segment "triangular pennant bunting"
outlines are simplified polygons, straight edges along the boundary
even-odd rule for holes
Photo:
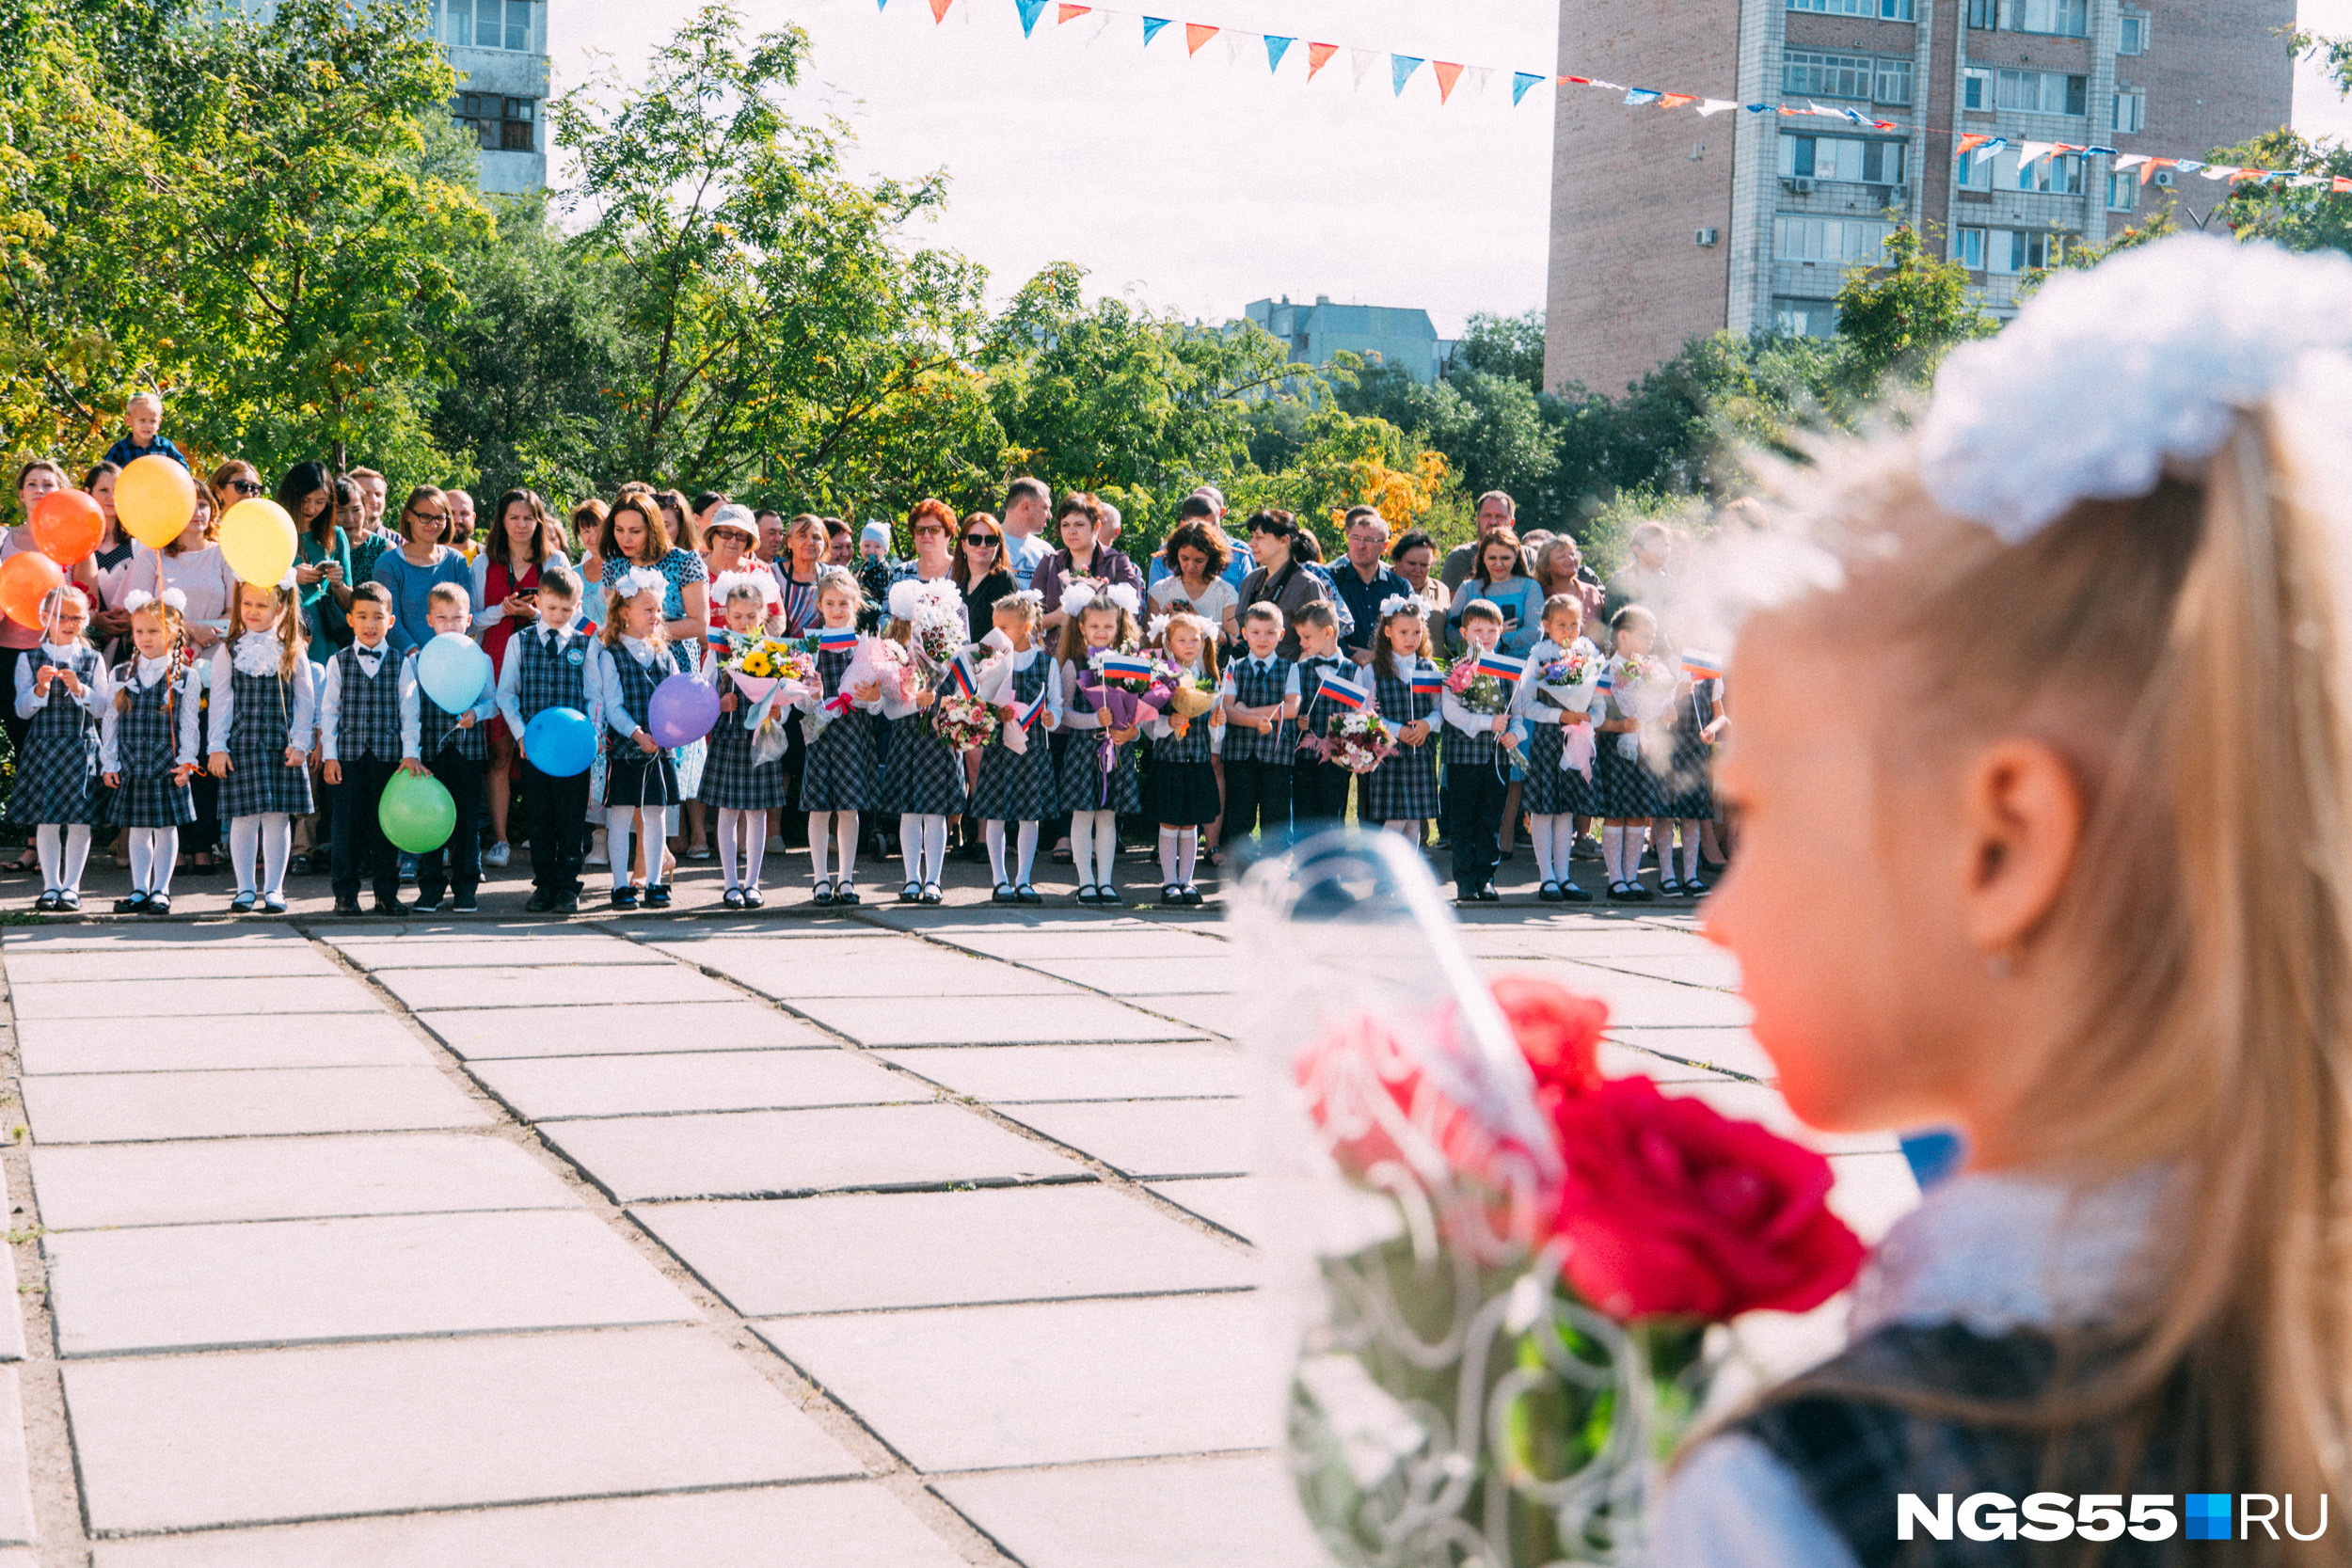
[[[1201,47],[1216,36],[1219,28],[1214,25],[1195,24],[1185,24],[1185,33],[1188,56],[1196,55]]]
[[[1089,13],[1093,8],[1088,6],[1064,3],[1057,7],[1057,26],[1064,24],[1076,18]]]
[[[1666,108],[1679,108],[1697,102],[1696,96],[1692,95],[1666,93],[1659,101],[1659,106]]]
[[[1631,88],[1627,90],[1623,102],[1628,106],[1645,106],[1658,103],[1664,94],[1652,89]]]
[[[1379,52],[1368,49],[1351,48],[1349,53],[1355,87],[1359,89],[1365,77],[1381,57]]]
[[[1308,53],[1310,81],[1336,55],[1339,46],[1333,44],[1310,42]]]
[[[1529,90],[1544,79],[1539,75],[1517,71],[1513,75],[1512,86],[1512,101],[1515,107],[1520,103]]]
[[[1047,0],[1015,0],[1025,38],[1033,35],[1034,28],[1045,7]]]
[[[953,3],[953,0],[930,0],[930,8],[934,17],[935,24],[944,21],[945,16]]]
[[[1400,96],[1406,82],[1425,60],[1422,57],[1406,56],[1391,54],[1392,82],[1393,94]]]
[[[1244,49],[1253,36],[1228,27],[1221,32],[1229,66],[1239,66]]]
[[[1464,68],[1459,63],[1437,62],[1432,66],[1439,86],[1441,104],[1450,101],[1451,93],[1460,77]]]
[[[1736,102],[1721,100],[1705,99],[1701,103],[1696,112],[1703,118],[1707,118],[1740,107]]]
[[[1150,45],[1160,32],[1170,24],[1170,19],[1145,16],[1141,18],[1143,29],[1143,40],[1146,47]]]
[[[1968,134],[1961,136],[1956,146],[1956,156],[1965,156],[1977,148],[1986,144],[1994,139],[1990,135],[1979,134]]]
[[[1493,70],[1486,67],[1467,67],[1464,72],[1470,84],[1472,94],[1483,98],[1490,87]]]
[[[1270,72],[1277,71],[1287,50],[1295,40],[1292,38],[1268,35],[1264,40]]]

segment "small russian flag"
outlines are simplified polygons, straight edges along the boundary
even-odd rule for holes
[[[1414,668],[1409,676],[1410,689],[1414,696],[1436,696],[1443,689],[1444,673],[1433,665],[1423,664]]]
[[[1322,678],[1319,688],[1320,692],[1340,706],[1350,711],[1361,711],[1370,700],[1371,693],[1364,688],[1335,675],[1327,675]]]
[[[1154,667],[1148,658],[1106,651],[1101,660],[1101,673],[1107,678],[1136,679],[1148,679],[1154,673]]]
[[[1685,651],[1681,657],[1681,666],[1684,676],[1694,683],[1723,679],[1723,661],[1710,654],[1695,651]]]
[[[1526,661],[1488,650],[1478,653],[1473,667],[1473,674],[1480,676],[1490,676],[1508,681],[1518,681],[1524,673]]]
[[[1027,731],[1034,728],[1040,716],[1046,708],[1047,699],[1041,695],[1025,708],[1016,707],[1017,721],[1023,730]]]
[[[1608,669],[1604,668],[1599,674],[1597,685],[1597,690],[1600,692],[1609,692],[1613,690],[1613,678]]]
[[[949,665],[949,678],[958,694],[968,698],[977,695],[976,678],[969,663],[968,656],[959,655]]]
[[[817,633],[819,653],[847,653],[854,650],[860,634],[853,626],[839,628],[822,628]]]

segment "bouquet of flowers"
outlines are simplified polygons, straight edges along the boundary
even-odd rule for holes
[[[1111,728],[1132,728],[1141,717],[1154,716],[1165,704],[1176,673],[1158,653],[1125,654],[1111,650],[1097,650],[1089,655],[1086,668],[1077,673],[1079,689],[1088,691]]]
[[[1330,721],[1328,735],[1311,738],[1307,748],[1313,751],[1326,762],[1341,765],[1356,775],[1369,773],[1398,751],[1385,721],[1377,714],[1367,711],[1336,713]]]
[[[1620,656],[1613,663],[1613,677],[1615,698],[1620,709],[1645,728],[1653,724],[1672,708],[1678,678],[1677,668],[1670,659],[1646,656]],[[1618,737],[1619,753],[1628,758],[1639,757],[1645,741],[1640,730],[1621,733]]]
[[[1558,651],[1553,657],[1532,670],[1538,695],[1559,713],[1587,713],[1597,692],[1605,660],[1594,650],[1581,646]],[[1559,766],[1562,771],[1577,771],[1591,779],[1596,741],[1591,725],[1569,726],[1563,738]]]
[[[1180,738],[1188,733],[1191,721],[1208,713],[1215,707],[1218,699],[1216,686],[1202,673],[1195,672],[1172,672],[1168,700],[1162,711],[1169,716],[1172,733]]]
[[[1289,1459],[1301,1501],[1334,1560],[1358,1568],[1554,1568],[1565,1561],[1636,1565],[1663,1463],[1740,1348],[1729,1320],[1751,1310],[1806,1311],[1846,1287],[1860,1267],[1863,1245],[1825,1204],[1833,1177],[1822,1156],[1640,1077],[1603,1078],[1596,1057],[1607,1008],[1539,979],[1477,980],[1420,857],[1380,835],[1334,831],[1251,870],[1233,918],[1269,966],[1251,1044],[1279,1087],[1278,1114],[1291,1135],[1270,1176],[1287,1183],[1265,1244],[1302,1284],[1307,1319],[1293,1388]]]
[[[1445,688],[1458,698],[1473,713],[1495,716],[1506,713],[1511,705],[1512,689],[1497,676],[1477,673],[1475,656],[1465,655],[1453,662],[1447,669]]]
[[[750,700],[742,715],[743,727],[754,732],[754,756],[760,763],[774,761],[789,747],[784,726],[785,710],[804,698],[818,680],[814,655],[803,641],[727,632],[725,649],[713,648],[733,685]]]
[[[996,736],[1000,721],[993,708],[979,698],[944,690],[931,711],[931,720],[935,732],[950,749],[959,752],[986,745]]]
[[[926,583],[909,578],[891,586],[889,607],[893,619],[906,622],[911,629],[910,649],[917,669],[932,678],[961,653],[964,645],[965,617],[961,597],[951,582],[944,579]]]

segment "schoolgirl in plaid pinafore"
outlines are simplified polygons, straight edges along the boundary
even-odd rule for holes
[[[1438,745],[1426,739],[1419,748],[1401,745],[1368,776],[1366,796],[1369,817],[1377,822],[1427,820],[1438,816]],[[1375,703],[1392,736],[1413,721],[1427,721],[1434,729],[1442,728],[1439,694],[1414,695],[1410,682],[1411,672],[1428,662],[1417,657],[1407,661],[1393,662],[1395,673],[1375,673]]]
[[[1712,756],[1701,732],[1712,719],[1713,681],[1697,683],[1677,700],[1670,767],[1663,784],[1665,801],[1661,816],[1687,820],[1710,820],[1715,815],[1710,775]]]
[[[20,749],[7,816],[8,822],[25,827],[91,825],[98,821],[103,803],[98,785],[100,722],[59,679],[53,678],[46,703],[33,713]],[[46,644],[20,656],[36,673],[42,665],[72,670],[87,691],[97,686],[104,664],[96,648],[79,645],[61,658]]]
[[[1060,768],[1057,810],[1075,812],[1111,811],[1134,815],[1142,808],[1133,742],[1113,746],[1106,729],[1072,729]],[[1091,690],[1077,684],[1074,665],[1065,704],[1072,712],[1089,714],[1098,712],[1099,687]]]
[[[1244,723],[1229,723],[1222,751],[1226,762],[1254,762],[1288,768],[1293,765],[1299,729],[1292,720],[1278,718],[1269,731],[1262,733]],[[1268,661],[1269,669],[1260,670],[1248,656],[1234,660],[1228,673],[1234,689],[1234,704],[1248,707],[1279,707],[1284,702],[1294,661],[1277,656]]]
[[[151,684],[141,686],[138,676],[139,658],[135,657],[116,669],[114,680],[124,701],[116,717],[115,742],[119,786],[112,796],[108,816],[111,825],[128,828],[184,827],[196,820],[192,792],[187,784],[173,783],[182,715],[199,700],[186,668],[176,657]]]
[[[374,676],[368,675],[354,646],[339,650],[331,657],[339,669],[339,718],[335,738],[340,758],[347,761],[364,754],[397,763],[402,754],[398,693],[403,659],[387,645],[381,645]],[[433,733],[429,718],[421,724],[421,746],[429,744]]]
[[[608,724],[604,802],[608,809],[667,807],[680,802],[678,777],[669,751],[661,750],[648,754]],[[649,730],[650,703],[655,689],[674,670],[658,646],[651,663],[641,662],[625,641],[606,650],[616,670],[623,713],[629,730]]]
[[[961,814],[965,808],[966,793],[961,757],[940,737],[933,725],[933,710],[916,710],[891,721],[884,790],[888,809],[900,815],[948,816]]]
[[[1561,723],[1562,704],[1543,692],[1539,683],[1530,693],[1527,716],[1531,728],[1521,802],[1531,816],[1605,815],[1601,809],[1597,752],[1610,738],[1594,734],[1596,754],[1591,780],[1582,769],[1562,768],[1562,757],[1569,729]],[[1538,643],[1529,657],[1527,681],[1537,682],[1541,665],[1568,653],[1548,640]],[[1597,650],[1587,650],[1584,657],[1597,663]],[[1593,710],[1602,705],[1597,701],[1587,708],[1589,725]]]
[[[732,693],[739,699],[735,711],[722,712],[707,739],[707,756],[697,797],[708,808],[719,810],[754,810],[790,809],[792,804],[782,754],[764,764],[754,757],[755,732],[746,727],[746,719],[756,704],[738,688],[723,667],[714,670],[714,685],[723,697]],[[790,708],[779,700],[777,706],[779,717]]]
[[[278,673],[255,676],[235,666],[233,646],[230,648],[231,715],[225,745],[216,738],[212,749],[228,752],[231,771],[220,782],[217,813],[221,820],[276,813],[301,815],[315,811],[308,767],[287,765],[284,758],[297,700],[295,676]]]
[[[1665,796],[1660,777],[1648,765],[1645,746],[1629,758],[1624,754],[1629,736],[1646,737],[1641,730],[1597,735],[1596,784],[1599,815],[1612,819],[1650,818],[1664,815]],[[1622,702],[1624,675],[1622,659],[1612,661],[1612,680],[1617,683],[1609,695],[1605,719],[1612,721],[1634,717]]]
[[[1211,724],[1206,714],[1189,720],[1184,736],[1175,735],[1172,713],[1161,721],[1166,733],[1153,736],[1150,772],[1144,785],[1146,819],[1166,827],[1203,827],[1218,818],[1222,806],[1211,756]],[[1187,673],[1200,673],[1197,667]]]
[[[1024,753],[1015,754],[1003,744],[1003,726],[983,750],[970,813],[983,821],[1041,821],[1056,810],[1057,781],[1046,731],[1041,721],[1028,731]],[[1033,649],[1030,667],[1013,673],[1008,701],[1024,709],[1045,694],[1053,663],[1042,650]]]
[[[880,783],[870,712],[852,706],[831,720],[806,747],[801,787],[801,809],[807,812],[863,812],[874,807]],[[854,650],[819,652],[817,657],[820,698],[829,699],[840,695],[840,681],[855,656]]]

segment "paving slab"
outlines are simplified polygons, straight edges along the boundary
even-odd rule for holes
[[[1609,1037],[1648,1052],[1671,1056],[1748,1077],[1770,1081],[1777,1078],[1777,1068],[1746,1029],[1726,1027],[1706,1028],[1652,1028],[1611,1026]]]
[[[0,1368],[0,1546],[26,1544],[36,1541],[36,1524],[30,1497],[19,1369],[11,1365]],[[0,1568],[34,1568],[34,1555],[0,1551]]]
[[[389,1013],[379,1009],[372,1014],[265,1014],[241,1018],[141,1020],[114,1027],[93,1027],[90,1020],[20,1021],[16,1032],[24,1072],[33,1075],[296,1068],[428,1065],[437,1059],[432,1048]]]
[[[1273,1314],[1254,1293],[988,1307],[762,1321],[755,1330],[919,1468],[930,1472],[1263,1449],[1280,1441],[1288,1362],[1272,1335]]]
[[[471,1069],[482,1082],[527,1120],[929,1101],[936,1096],[930,1085],[890,1070],[845,1049],[681,1053],[628,1056],[534,1057],[483,1061]]]
[[[1225,962],[1238,956],[1234,945],[1200,932],[1140,922],[1107,927],[1082,920],[1056,928],[990,929],[961,922],[934,932],[938,940],[993,957],[1019,962],[1085,959]]]
[[[377,974],[378,982],[413,1010],[558,1009],[615,1005],[667,1006],[736,1000],[739,995],[723,984],[679,965],[615,965],[587,964],[538,968],[497,967],[387,970]],[[571,1022],[576,1029],[584,1021],[577,1015]]]
[[[1177,1041],[1161,1043],[924,1048],[878,1052],[886,1060],[959,1093],[993,1102],[1229,1097],[1248,1091],[1249,1066],[1232,1048],[1209,1041]]]
[[[134,949],[6,950],[6,969],[10,985],[19,987],[64,982],[312,976],[341,976],[343,972],[326,956],[308,944],[279,942],[241,947],[183,944]]]
[[[486,1125],[492,1117],[431,1067],[393,1067],[150,1072],[23,1078],[21,1085],[34,1138],[46,1144],[95,1143],[284,1134],[416,1130]]]
[[[1189,1025],[1200,1032],[1232,1038],[1238,1037],[1248,1027],[1252,1018],[1264,1012],[1262,1005],[1254,998],[1237,994],[1193,994],[1156,995],[1138,998],[1138,1005]]]
[[[740,999],[675,1006],[607,1006],[591,1010],[508,1008],[418,1013],[418,1022],[468,1061],[524,1057],[707,1052],[715,1049],[755,1051],[834,1046],[838,1043],[813,1026],[762,1003]]]
[[[573,1208],[580,1202],[576,1191],[526,1149],[496,1137],[461,1133],[418,1132],[325,1137],[33,1148],[30,1166],[43,1227],[52,1232],[91,1228],[384,1214]]]
[[[1520,957],[1548,959],[1596,959],[1645,957],[1679,957],[1706,948],[1705,939],[1687,932],[1606,916],[1554,916],[1549,924],[1534,921],[1504,922],[1497,924],[1462,924],[1457,927],[1466,950],[1477,958]],[[1580,864],[1580,880],[1586,875]]]
[[[1251,1101],[1228,1099],[1008,1105],[1004,1114],[1136,1180],[1244,1174],[1257,1166],[1259,1124]]]
[[[1512,973],[1532,974],[1554,981],[1578,993],[1608,1002],[1613,1027],[1745,1027],[1752,1020],[1752,1007],[1740,996],[1702,987],[1677,984],[1585,963],[1556,961],[1510,962],[1488,966],[1489,973]]]
[[[1149,1190],[1173,1202],[1192,1213],[1248,1241],[1259,1242],[1270,1202],[1269,1183],[1258,1177],[1237,1177],[1189,1179],[1152,1182]]]
[[[1688,952],[1651,956],[1572,956],[1579,964],[1681,984],[1736,992],[1740,983],[1740,964],[1729,953],[1696,942]]]
[[[794,1001],[795,1009],[868,1047],[1077,1041],[1113,1041],[1195,1038],[1199,1030],[1145,1014],[1106,998],[1075,992],[1066,997],[981,996],[957,998],[951,1006],[928,998],[812,998]]]
[[[740,1313],[764,1316],[1234,1289],[1258,1283],[1253,1259],[1119,1191],[1086,1184],[943,1193],[834,1196],[783,1201],[666,1204],[632,1211],[640,1220]]]
[[[98,981],[60,981],[12,986],[11,1000],[17,1018],[45,1020],[80,1019],[108,1020],[201,1017],[238,1021],[258,1014],[376,1013],[383,1004],[358,980],[339,974],[330,975],[233,978],[118,979]]]
[[[1056,1006],[1085,994],[1058,978],[1009,964],[918,943],[914,950],[867,954],[843,959],[774,953],[754,959],[731,958],[718,965],[732,980],[796,1007],[816,998],[890,998],[959,999],[970,996],[1019,996],[1038,998],[1039,1006]]]
[[[1897,1152],[1900,1146],[1896,1132],[1828,1132],[1814,1129],[1800,1121],[1775,1089],[1767,1085],[1727,1081],[1719,1083],[1661,1084],[1667,1094],[1688,1094],[1702,1099],[1726,1117],[1756,1121],[1774,1132],[1825,1153]]]
[[[574,1210],[383,1216],[80,1231],[44,1238],[60,1354],[73,1356],[696,1321],[701,1313],[673,1284],[595,1215]]]
[[[326,938],[358,966],[373,972],[402,969],[563,966],[581,964],[644,965],[664,962],[662,956],[618,938],[590,934],[575,935],[531,934],[511,936],[479,935],[464,938],[411,938],[395,941]]]
[[[52,926],[12,927],[0,937],[0,952],[11,958],[21,951],[58,952],[80,949],[98,950],[160,948],[195,945],[209,949],[279,944],[308,947],[309,938],[287,924],[246,920],[223,920],[207,922],[136,923],[90,921]]]
[[[151,1531],[857,1476],[860,1465],[737,1353],[702,1328],[658,1328],[346,1345],[210,1355],[71,1362],[61,1369],[89,1523],[95,1532]]]
[[[1084,958],[1026,958],[1009,960],[1022,964],[1025,969],[1115,996],[1135,997],[1195,994],[1229,994],[1245,989],[1249,980],[1244,964],[1229,947],[1220,954],[1204,957],[1188,949],[1174,956]]]
[[[1113,1464],[951,1476],[934,1481],[935,1490],[1028,1568],[1324,1568],[1331,1561],[1315,1540],[1279,1460],[1269,1454]]]
[[[955,950],[935,945],[910,934],[891,933],[862,926],[848,932],[832,932],[821,942],[800,941],[781,934],[741,935],[702,935],[688,933],[650,933],[630,944],[642,951],[732,973],[739,966],[753,967],[777,962],[815,966],[874,956],[935,954],[944,957],[961,957]]]
[[[601,923],[625,940],[657,945],[677,942],[755,940],[762,942],[797,942],[820,940],[870,939],[888,934],[886,929],[861,919],[789,917],[780,915],[708,916],[689,922],[648,916],[622,916]],[[771,871],[762,883],[772,895],[787,885]],[[796,875],[788,891],[802,891]]]
[[[1067,1156],[1016,1134],[959,1105],[938,1104],[696,1115],[556,1122],[542,1129],[549,1142],[620,1202],[702,1197],[790,1196],[830,1191],[907,1189],[969,1182],[989,1184],[1081,1179],[1087,1172]]]
[[[1598,1043],[1597,1053],[1599,1069],[1606,1078],[1638,1074],[1647,1076],[1661,1084],[1725,1080],[1730,1076],[1713,1066],[1693,1063],[1605,1037]]]
[[[96,1568],[706,1568],[776,1562],[781,1543],[789,1543],[789,1568],[961,1568],[965,1561],[881,1485],[864,1481],[840,1481],[756,1489],[604,1499],[442,1513],[370,1518],[98,1544]]]

